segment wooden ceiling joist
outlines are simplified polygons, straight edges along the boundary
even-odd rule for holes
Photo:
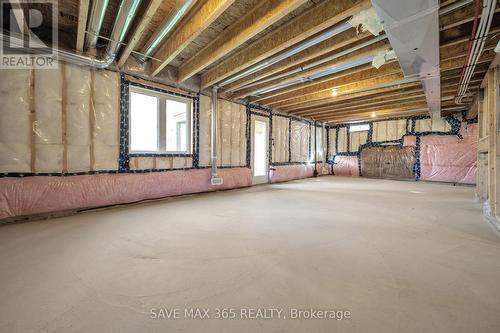
[[[361,11],[370,7],[371,5],[369,0],[328,0],[294,18],[260,39],[232,55],[213,68],[201,75],[201,87],[202,89],[212,85],[238,72],[307,38]]]
[[[146,30],[154,15],[162,3],[162,0],[152,0],[149,4],[139,23],[133,33],[132,36],[127,44],[120,57],[118,63],[118,67],[122,67],[125,63]]]
[[[211,42],[195,55],[182,64],[179,68],[178,82],[181,82],[192,76],[229,53],[242,44],[279,20],[300,6],[307,2],[307,0],[270,0],[263,1],[253,10],[245,15],[231,25],[216,39]]]
[[[155,76],[166,66],[200,34],[204,30],[220,16],[235,0],[208,0],[187,20],[183,20],[181,24],[163,44],[154,55],[154,58],[161,59],[161,62],[153,61],[152,66],[151,75]]]
[[[279,108],[292,105],[325,98],[332,96],[331,89],[336,87],[338,95],[354,90],[354,85],[344,86],[345,82],[341,80],[326,81],[318,85],[283,93],[277,96],[257,100],[261,104]],[[384,75],[384,70],[387,71],[388,64],[379,70],[371,69],[372,73],[364,72],[351,75],[345,80],[352,79],[353,83],[355,81],[365,82],[367,86],[376,86],[380,84],[371,84],[370,81],[378,82],[388,80],[385,83],[402,80],[403,76],[401,72],[394,74],[394,79],[384,76],[381,79],[380,75]],[[441,70],[443,71],[460,68],[464,65],[464,57],[441,61]],[[486,51],[477,63],[490,62],[492,58],[491,51]]]
[[[350,53],[346,55],[311,68],[303,70],[297,73],[273,80],[238,91],[231,97],[236,98],[245,97],[259,91],[261,89],[275,85],[283,84],[309,76],[313,75],[332,68],[348,64],[354,60],[354,59],[377,54],[390,48],[388,41],[380,41],[380,42],[373,44],[356,51]],[[353,68],[360,67],[358,66]]]
[[[314,61],[328,55],[333,52],[348,46],[356,45],[357,43],[365,41],[374,36],[371,33],[367,32],[358,33],[355,29],[350,29],[319,43],[285,59],[260,71],[253,73],[227,85],[222,88],[221,93],[229,96],[228,92],[234,91],[240,88],[262,79],[289,69],[292,69],[310,60]]]

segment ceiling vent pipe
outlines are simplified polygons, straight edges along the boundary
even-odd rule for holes
[[[93,0],[92,4],[88,26],[88,31],[86,37],[86,47],[91,49],[95,49],[97,44],[98,38],[102,25],[106,11],[108,6],[109,0]]]
[[[415,77],[420,79],[424,88],[427,104],[431,112],[432,118],[438,122],[441,117],[441,102],[439,40],[439,5],[438,0],[371,0],[373,6],[382,22],[386,33],[399,61],[405,77]]]
[[[136,58],[141,61],[144,61],[154,53],[154,52],[173,29],[178,22],[183,18],[188,11],[196,2],[196,0],[182,0],[176,9],[172,11],[160,25],[161,28],[155,31],[155,32],[143,48],[140,55]]]
[[[95,56],[86,54],[78,54],[74,52],[60,49],[54,49],[54,58],[57,60],[63,61],[81,66],[89,66],[100,69],[104,69],[110,66],[116,58],[117,54],[140,4],[142,0],[122,0],[111,35],[111,37],[103,56],[99,58]],[[4,43],[12,43],[16,45],[18,49],[30,54],[42,53],[38,50],[23,47],[24,43],[22,38],[0,34],[0,40]]]

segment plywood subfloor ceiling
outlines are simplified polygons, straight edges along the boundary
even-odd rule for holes
[[[423,114],[429,113],[420,81],[396,85],[404,76],[397,60],[389,61],[377,69],[366,63],[311,80],[306,78],[338,65],[347,63],[364,56],[376,54],[392,47],[386,38],[336,58],[335,55],[374,38],[372,34],[351,28],[259,70],[240,75],[234,80],[227,80],[306,41],[312,40],[326,29],[341,24],[360,11],[371,8],[370,0],[198,0],[164,39],[148,60],[148,76],[158,76],[168,66],[177,67],[177,81],[182,82],[194,76],[200,76],[200,91],[216,85],[220,86],[219,95],[228,99],[253,102],[279,111],[327,122],[341,122],[367,119],[374,116],[379,118]],[[442,114],[467,111],[492,60],[500,29],[500,3],[494,16],[484,51],[479,60],[469,86],[470,95],[458,106],[454,101],[463,66],[465,65],[474,18],[474,1],[440,16],[440,51]],[[155,31],[162,28],[165,17],[173,15],[182,1],[178,0],[143,1],[125,44],[130,46],[118,56],[120,66],[128,62],[135,52],[140,53]],[[79,7],[74,1],[64,0],[60,2],[61,15],[78,17],[79,20],[63,20],[61,31],[74,37],[67,40],[77,40],[85,29],[77,27],[87,22],[81,18],[88,14],[89,5],[82,6],[87,0],[81,0]],[[120,0],[110,0],[102,31],[104,37],[109,35]],[[450,0],[439,3],[442,9],[458,1]],[[142,22],[144,28],[137,34]],[[150,18],[146,13],[154,13]]]

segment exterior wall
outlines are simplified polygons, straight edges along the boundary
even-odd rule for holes
[[[415,155],[414,176],[416,180],[436,181],[469,184],[475,184],[476,180],[477,167],[476,156],[478,148],[478,130],[477,124],[461,120],[463,115],[456,115],[442,123],[436,131],[431,131],[431,117],[414,117],[366,122],[370,126],[368,131],[349,133],[349,124],[339,124],[330,128],[329,160],[333,165],[332,170],[335,175],[359,176],[361,171],[356,169],[361,166],[361,153],[365,148],[393,145],[415,147]]]
[[[252,175],[248,161],[248,111],[246,106],[223,100],[218,100],[218,143],[217,147],[219,172],[225,184],[214,188],[210,183],[210,146],[211,98],[126,76],[123,81],[118,72],[97,70],[61,63],[58,70],[15,70],[3,71],[0,83],[0,171],[0,219],[11,217],[120,204],[169,196],[248,186],[252,185]],[[128,83],[191,98],[197,114],[193,114],[193,153],[182,155],[128,154]],[[313,165],[308,164],[313,152],[310,120],[285,116],[272,116],[272,160],[270,164],[287,164],[293,159],[291,165],[277,165],[270,173],[270,183],[313,176]],[[326,131],[317,130],[318,150],[323,149]],[[318,152],[318,160],[323,154]]]

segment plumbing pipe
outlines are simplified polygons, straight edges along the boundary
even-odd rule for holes
[[[143,48],[141,54],[138,58],[140,61],[144,61],[151,56],[168,34],[172,31],[174,27],[184,16],[187,12],[196,2],[196,0],[183,0],[179,5],[177,9],[170,14],[160,25],[161,28],[155,31],[153,35],[147,42]]]
[[[474,72],[477,63],[484,49],[484,47],[489,31],[496,6],[496,0],[484,0],[480,20],[479,17],[479,10],[481,6],[481,0],[476,0],[474,23],[470,41],[468,48],[468,54],[465,66],[463,67],[461,76],[457,90],[457,94],[455,100],[456,105],[461,103],[467,92],[470,80]]]
[[[218,177],[217,172],[217,120],[218,102],[217,97],[218,87],[213,85],[212,92],[212,101],[211,124],[211,174],[213,179]]]
[[[219,83],[219,86],[222,87],[235,81],[243,77],[261,70],[287,58],[303,50],[319,43],[347,30],[353,26],[346,21],[346,22],[335,25],[329,29],[326,30],[314,38],[302,42],[292,47],[288,50],[269,59],[264,60],[229,78]],[[440,9],[440,14],[445,14],[462,7],[474,0],[463,0]],[[362,47],[383,39],[387,38],[387,35],[382,35],[364,43],[368,43]],[[286,75],[290,75],[299,72],[300,69],[291,71],[273,78],[278,78]],[[323,61],[321,60],[317,63],[325,62],[334,59],[329,57]],[[245,88],[258,83],[252,83],[238,89]],[[263,83],[272,79],[266,79],[259,82],[259,83]],[[311,64],[310,66],[315,66],[316,65]]]
[[[74,52],[61,49],[52,49],[54,54],[51,58],[81,66],[89,66],[100,69],[104,69],[108,67],[112,64],[116,57],[122,42],[125,37],[140,4],[142,0],[123,0],[120,5],[111,35],[110,41],[103,56],[99,57],[87,54],[79,54]],[[14,44],[21,51],[31,54],[45,54],[48,52],[37,49],[25,48],[23,38],[5,35],[0,32],[0,42]]]
[[[108,6],[109,0],[94,0],[92,3],[92,7],[90,12],[90,16],[88,26],[88,32],[86,36],[86,47],[91,49],[95,49],[97,44],[98,38],[102,25],[105,14]]]

